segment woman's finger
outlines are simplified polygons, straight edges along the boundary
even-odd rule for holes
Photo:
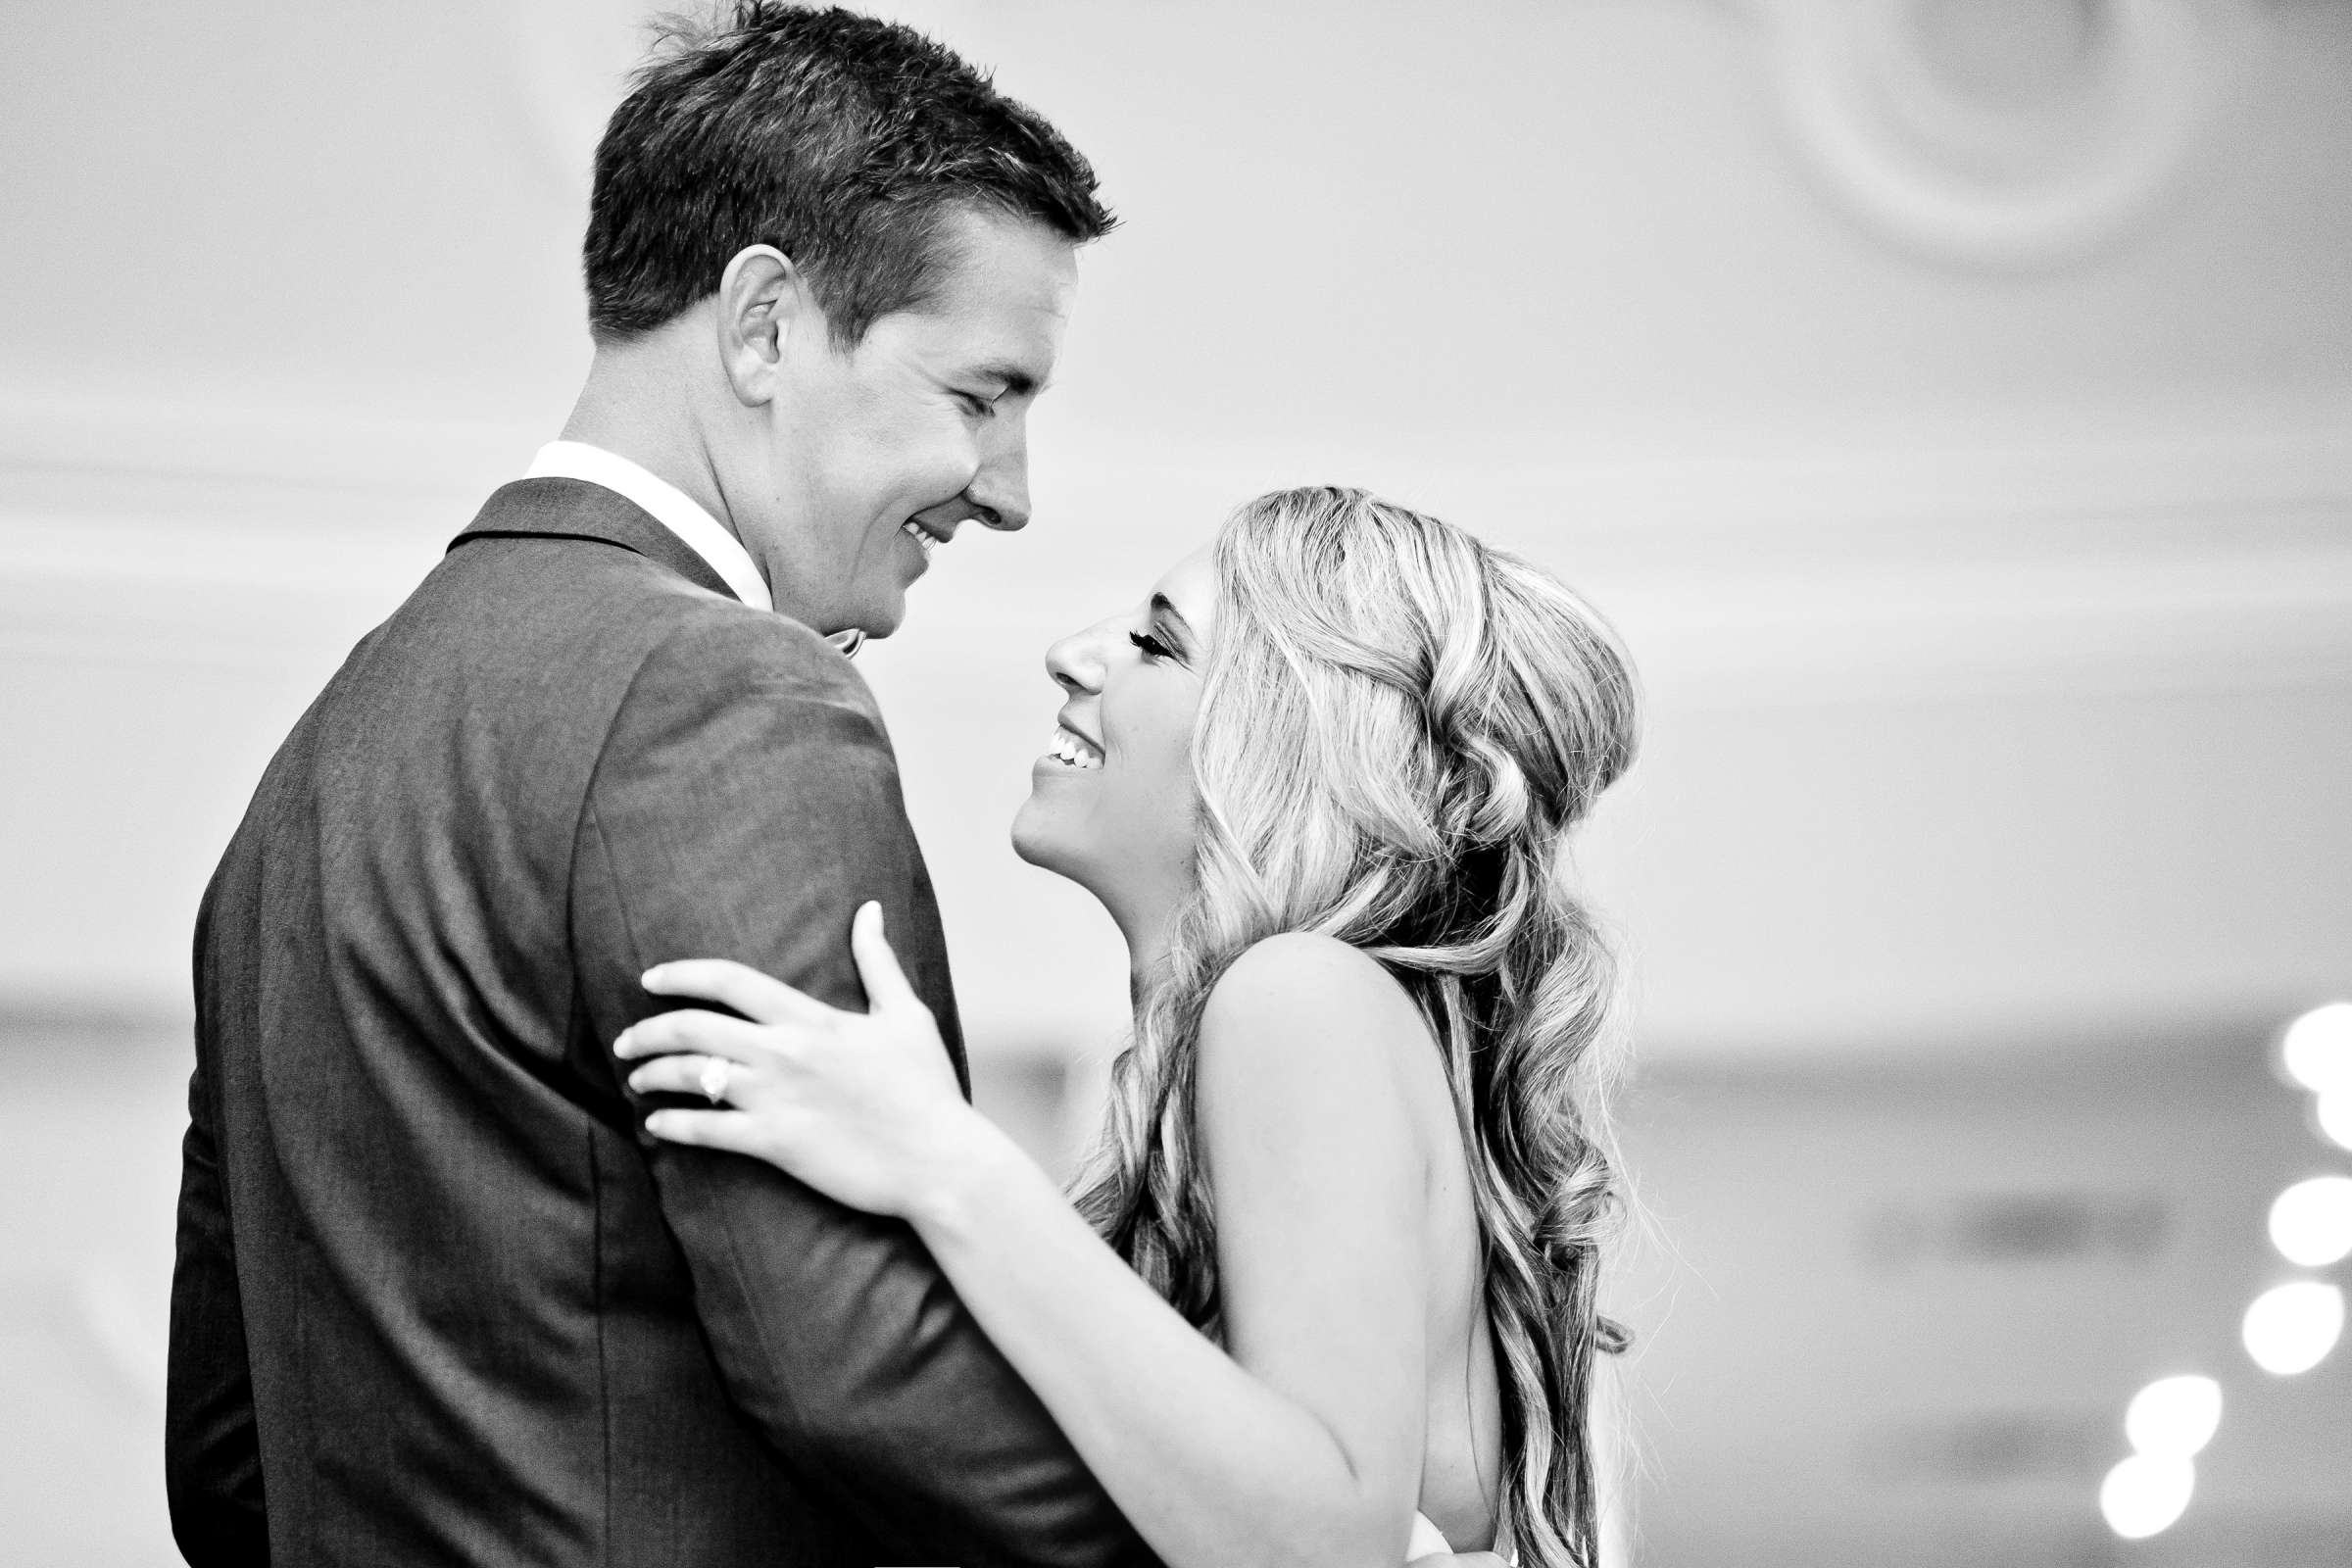
[[[854,918],[851,943],[855,959],[872,1011],[921,1004],[886,938],[883,907],[878,902],[869,902],[859,906]]]
[[[641,1064],[628,1075],[629,1088],[640,1094],[684,1094],[707,1095],[709,1086],[705,1077],[711,1069],[712,1057],[686,1054],[661,1056]],[[731,1099],[748,1079],[729,1061],[717,1081],[726,1086],[724,1098]]]
[[[749,1064],[773,1052],[761,1026],[701,1008],[684,1008],[644,1019],[622,1032],[613,1042],[614,1054],[625,1059],[684,1052],[724,1057],[731,1061]]]
[[[754,1118],[738,1110],[666,1109],[651,1112],[646,1119],[646,1131],[663,1141],[760,1156],[764,1149]]]
[[[782,982],[739,962],[726,959],[683,959],[661,963],[646,971],[641,981],[646,990],[659,995],[691,997],[723,1004],[756,1022],[770,1023],[808,1019],[833,1010]]]

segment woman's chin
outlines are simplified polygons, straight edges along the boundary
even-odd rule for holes
[[[1087,857],[1070,842],[1066,820],[1058,821],[1052,806],[1033,793],[1015,813],[1010,832],[1011,846],[1016,856],[1027,863],[1061,876],[1093,891],[1093,879],[1086,874]]]
[[[1050,825],[1044,818],[1037,796],[1033,793],[1017,810],[1010,829],[1011,846],[1018,858],[1041,868],[1059,872],[1061,868],[1055,861]]]

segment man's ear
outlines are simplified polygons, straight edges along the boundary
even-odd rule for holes
[[[760,406],[774,400],[782,365],[795,333],[823,332],[823,322],[797,268],[778,248],[760,243],[737,252],[723,270],[715,302],[716,348],[736,398],[746,406]]]

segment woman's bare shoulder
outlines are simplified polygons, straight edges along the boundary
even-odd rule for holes
[[[1204,1107],[1240,1095],[1262,1106],[1270,1101],[1308,1105],[1326,1113],[1363,1108],[1365,1099],[1394,1101],[1418,1079],[1413,1064],[1430,1053],[1427,1025],[1410,996],[1379,962],[1346,942],[1313,933],[1290,932],[1263,939],[1249,949],[1219,977],[1203,1008],[1199,1036],[1200,1088]]]

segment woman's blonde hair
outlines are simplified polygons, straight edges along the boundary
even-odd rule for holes
[[[1214,548],[1220,600],[1192,752],[1200,802],[1196,887],[1175,919],[1169,958],[1139,994],[1134,1041],[1114,1065],[1108,1125],[1078,1203],[1123,1257],[1205,1333],[1220,1332],[1214,1211],[1201,1167],[1192,1093],[1199,1019],[1216,979],[1249,947],[1278,932],[1313,931],[1352,944],[1389,967],[1418,1001],[1442,1053],[1470,1167],[1486,1260],[1486,1305],[1499,1358],[1504,1451],[1497,1526],[1525,1568],[1591,1568],[1598,1551],[1589,1409],[1593,1352],[1622,1348],[1624,1333],[1596,1310],[1598,1254],[1620,1198],[1605,1102],[1618,1058],[1616,964],[1599,929],[1572,892],[1567,834],[1635,757],[1639,699],[1629,658],[1598,615],[1547,574],[1448,525],[1351,489],[1308,488],[1260,496],[1230,518]]]

